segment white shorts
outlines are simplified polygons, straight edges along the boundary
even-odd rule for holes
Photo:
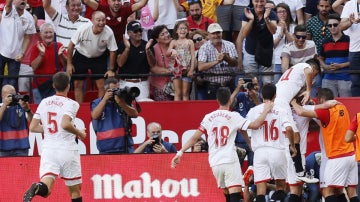
[[[358,183],[358,170],[357,163],[355,160],[355,155],[351,155],[353,156],[342,157],[340,158],[328,159],[325,166],[324,174],[324,178],[325,186],[330,187],[343,187],[357,185]]]
[[[324,173],[327,161],[328,161],[328,158],[326,156],[322,155],[321,158],[320,168],[319,172],[319,176],[320,188],[324,188],[326,187],[324,179]]]
[[[218,187],[221,188],[225,188],[236,187],[236,186],[240,187],[244,186],[243,176],[242,173],[241,169],[240,164],[238,161],[234,161],[236,162],[217,165],[212,167],[212,172],[216,179]]]
[[[41,178],[45,177],[48,175],[57,177],[56,176],[60,175],[64,179],[67,186],[71,186],[83,183],[82,182],[81,175],[81,170],[80,155],[78,151],[72,150],[74,151],[62,150],[56,149],[44,148],[41,154],[40,169],[39,173]]]
[[[257,182],[261,182],[268,181],[272,178],[276,180],[286,179],[286,166],[287,168],[286,159],[285,152],[287,152],[283,149],[279,149],[270,147],[260,147],[255,150],[254,155],[254,160],[253,164],[254,170],[254,179],[255,185]]]

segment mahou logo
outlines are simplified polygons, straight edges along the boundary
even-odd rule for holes
[[[116,174],[112,175],[106,174],[102,176],[100,175],[95,175],[90,179],[93,181],[94,193],[94,199],[121,199],[125,197],[128,198],[150,198],[154,197],[157,198],[164,197],[171,198],[179,196],[186,197],[192,196],[195,197],[199,196],[198,185],[198,179],[188,179],[184,178],[179,181],[171,179],[167,179],[162,182],[156,179],[152,180],[151,175],[147,172],[145,172],[140,175],[140,179],[128,181],[123,183],[121,174]]]

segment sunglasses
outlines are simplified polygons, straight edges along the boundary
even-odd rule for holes
[[[199,42],[203,40],[203,37],[199,37],[195,39],[193,39],[193,42],[195,43]]]
[[[335,24],[329,24],[325,25],[329,28],[335,27],[334,28],[338,26],[338,23],[333,23]]]
[[[199,2],[199,0],[188,0],[188,3],[195,3]]]
[[[300,40],[301,39],[305,40],[307,37],[306,35],[295,35],[296,38]]]

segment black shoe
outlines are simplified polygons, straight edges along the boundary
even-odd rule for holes
[[[28,189],[24,195],[23,200],[23,202],[30,202],[34,196],[35,196],[39,189],[39,184],[37,183],[33,183],[29,189]]]

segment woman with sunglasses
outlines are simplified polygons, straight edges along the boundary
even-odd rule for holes
[[[281,71],[281,53],[283,48],[286,44],[291,42],[294,41],[294,37],[292,34],[296,25],[293,21],[291,15],[289,6],[285,3],[279,3],[274,9],[277,14],[278,18],[277,24],[277,28],[276,32],[273,36],[274,40],[274,53],[273,57],[274,71],[274,81],[272,81],[276,84],[282,74]]]

